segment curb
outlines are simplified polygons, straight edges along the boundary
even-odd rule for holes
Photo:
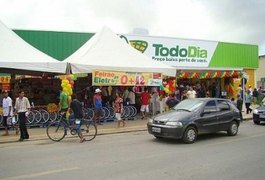
[[[147,127],[143,127],[135,129],[132,128],[127,130],[125,129],[118,131],[112,130],[114,131],[109,130],[109,132],[100,132],[96,135],[99,136],[101,136],[115,134],[119,134],[135,132],[146,131],[147,129]],[[49,140],[49,139],[46,134],[45,135],[37,136],[33,136],[33,139],[27,140],[24,141],[26,142],[31,141],[32,143],[32,141]],[[12,140],[8,140],[1,142],[0,140],[0,144],[14,143],[19,141],[17,139],[18,138],[20,137],[18,135],[15,141],[12,137]],[[71,137],[66,137],[67,139],[70,138],[75,138],[77,137],[69,136]]]
[[[118,130],[114,129],[106,129],[101,132],[98,132],[97,136],[107,135],[116,134],[130,133],[133,132],[147,131],[147,129],[146,125],[144,126],[133,127],[126,129],[122,129]],[[33,139],[31,139],[28,141],[36,141],[45,140],[49,140],[49,139],[46,134],[43,134],[39,136],[33,136]],[[0,140],[0,144],[3,144],[19,142],[17,140],[18,136],[15,141],[12,137],[12,140],[8,140],[1,142]],[[252,120],[252,117],[246,117],[248,118],[243,118],[243,121],[248,121]],[[65,137],[68,138],[77,138],[75,137]],[[24,141],[27,142],[28,140]]]

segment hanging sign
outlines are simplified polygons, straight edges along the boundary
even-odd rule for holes
[[[150,73],[142,72],[144,73],[134,72],[124,72],[112,71],[98,70],[94,70],[92,73],[92,84],[95,86],[104,86],[108,85],[117,86],[159,86],[162,82],[162,74],[160,73]]]
[[[10,83],[10,81],[11,77],[9,76],[0,76],[0,83]]]

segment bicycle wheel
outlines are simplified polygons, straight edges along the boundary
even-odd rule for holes
[[[121,116],[123,117],[121,118],[125,118],[125,119],[129,117],[130,113],[130,111],[128,106],[124,106],[123,111]]]
[[[57,118],[57,112],[50,112],[49,115],[49,117],[51,121],[55,121]]]
[[[35,119],[35,114],[31,111],[30,111],[27,117],[26,125],[27,124],[28,125],[33,123]]]
[[[87,119],[88,119],[88,110],[87,109],[83,107],[82,109],[84,118]]]
[[[51,139],[52,141],[56,141],[58,142],[62,140],[66,135],[66,129],[64,125],[64,124],[59,121],[55,121],[57,122],[53,122],[49,124],[46,130],[46,133],[50,140]]]
[[[110,109],[108,109],[110,113],[109,119],[110,118],[111,119],[115,118],[115,113],[114,108],[110,107],[108,108]]]
[[[133,118],[134,110],[132,106],[128,106],[129,112],[128,118],[130,119]]]
[[[39,112],[41,113],[42,117],[42,118],[41,122],[44,123],[48,122],[49,118],[50,118],[49,114],[46,110],[42,109],[40,109]]]
[[[103,107],[102,110],[104,111],[104,115],[103,119],[108,119],[110,115],[110,112],[108,108],[107,107]]]
[[[82,123],[81,121],[80,131],[82,134],[86,141],[90,141],[94,139],[97,135],[97,128],[95,124],[91,121],[83,121]],[[80,138],[80,133],[78,135]]]
[[[87,118],[91,120],[94,118],[94,113],[93,109],[89,108],[87,110]]]
[[[132,116],[134,118],[137,114],[137,109],[133,106],[131,106],[134,112]]]
[[[34,116],[35,117],[34,120],[36,124],[40,123],[41,119],[42,119],[42,115],[41,115],[40,111],[36,110],[33,110]]]

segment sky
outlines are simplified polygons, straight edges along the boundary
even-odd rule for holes
[[[190,39],[210,40],[217,41],[259,45],[259,55],[265,55],[265,0],[167,0],[0,0],[0,20],[7,26],[12,29],[42,30],[61,31],[88,32],[98,32],[102,27],[106,26],[112,29],[117,34],[147,33],[152,36],[163,36]]]

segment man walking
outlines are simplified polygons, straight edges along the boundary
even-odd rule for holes
[[[20,130],[20,137],[19,141],[23,141],[25,139],[29,139],[29,136],[26,125],[26,112],[27,114],[30,110],[30,105],[29,101],[27,97],[24,97],[24,92],[22,91],[19,92],[19,96],[20,97],[16,98],[15,107],[15,112],[18,113],[19,126]]]
[[[3,126],[5,130],[5,134],[4,132],[3,136],[7,136],[9,135],[8,130],[8,126],[7,121],[8,117],[12,116],[12,111],[13,113],[12,106],[12,99],[8,96],[8,92],[7,91],[3,91],[3,98],[2,102],[3,114]]]
[[[144,119],[147,112],[148,114],[149,112],[149,105],[150,101],[149,103],[151,97],[149,93],[148,94],[148,89],[146,88],[144,88],[144,91],[141,95],[141,106],[142,118],[140,119]]]

